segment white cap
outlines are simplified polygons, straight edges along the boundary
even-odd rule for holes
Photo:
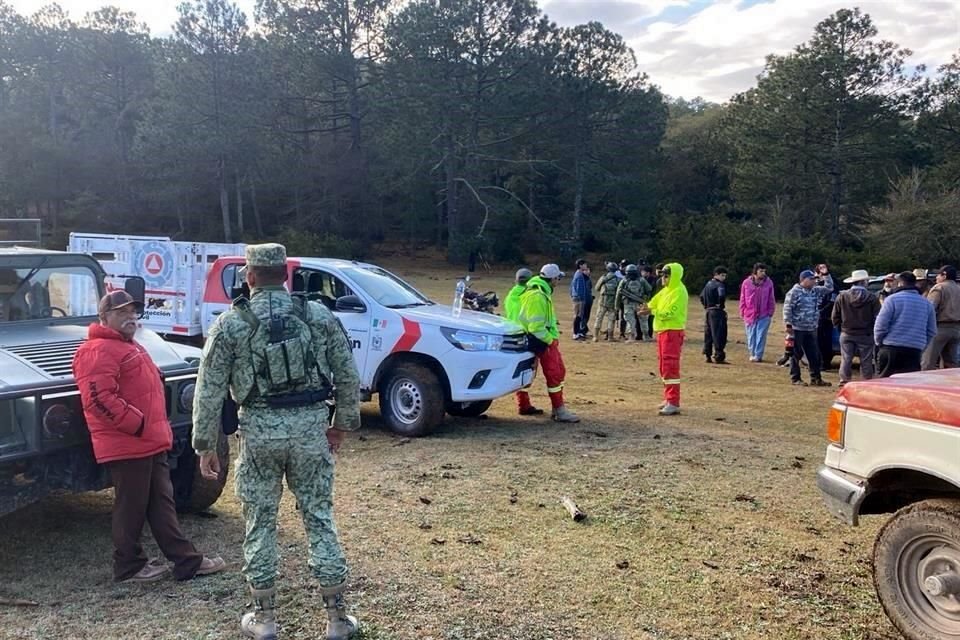
[[[560,270],[557,264],[551,263],[543,266],[540,271],[540,275],[547,279],[553,279],[562,277],[566,274]]]

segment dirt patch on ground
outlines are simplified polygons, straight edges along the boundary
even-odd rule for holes
[[[747,363],[741,322],[731,313],[730,366],[705,365],[702,356],[702,313],[693,307],[683,362],[683,414],[669,419],[655,415],[662,395],[652,343],[577,344],[570,340],[571,308],[565,282],[557,296],[568,375],[568,404],[584,418],[580,424],[557,426],[543,419],[517,417],[511,398],[498,400],[484,419],[452,419],[429,438],[405,440],[386,432],[372,403],[364,407],[364,429],[349,440],[338,461],[336,502],[339,526],[352,569],[349,603],[366,627],[362,639],[462,640],[803,638],[897,639],[876,602],[869,574],[869,556],[880,517],[853,530],[827,516],[813,481],[824,450],[823,421],[835,390],[791,387],[786,372],[770,363]],[[110,493],[52,498],[0,520],[0,597],[34,600],[39,606],[0,608],[0,638],[234,638],[246,595],[240,571],[243,525],[238,502],[229,490],[214,508],[217,518],[186,517],[183,527],[203,550],[222,554],[232,566],[231,572],[182,584],[167,582],[141,587],[113,586],[110,573]],[[322,638],[324,623],[319,596],[305,564],[305,540],[294,504],[287,495],[281,510],[280,616],[284,638]],[[451,298],[457,273],[423,264],[385,262],[442,303]],[[477,276],[476,289],[506,292],[510,282],[506,272]],[[576,524],[558,501],[567,494],[590,516]],[[780,356],[783,335],[773,331],[767,361]],[[541,377],[532,390],[537,405],[548,405]]]

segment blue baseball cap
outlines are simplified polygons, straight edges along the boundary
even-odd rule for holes
[[[799,276],[799,280],[803,280],[809,278],[814,279],[817,275],[811,270],[807,269],[800,272]]]

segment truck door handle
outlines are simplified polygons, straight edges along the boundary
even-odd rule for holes
[[[218,311],[213,311],[212,314],[214,316],[218,316],[222,314],[224,312],[221,310],[216,310]]]

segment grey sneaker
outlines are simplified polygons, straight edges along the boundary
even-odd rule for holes
[[[667,403],[658,411],[659,415],[666,416],[676,415],[680,413],[680,407],[669,403]]]
[[[577,423],[581,420],[577,415],[562,405],[552,411],[552,418],[554,422]]]

